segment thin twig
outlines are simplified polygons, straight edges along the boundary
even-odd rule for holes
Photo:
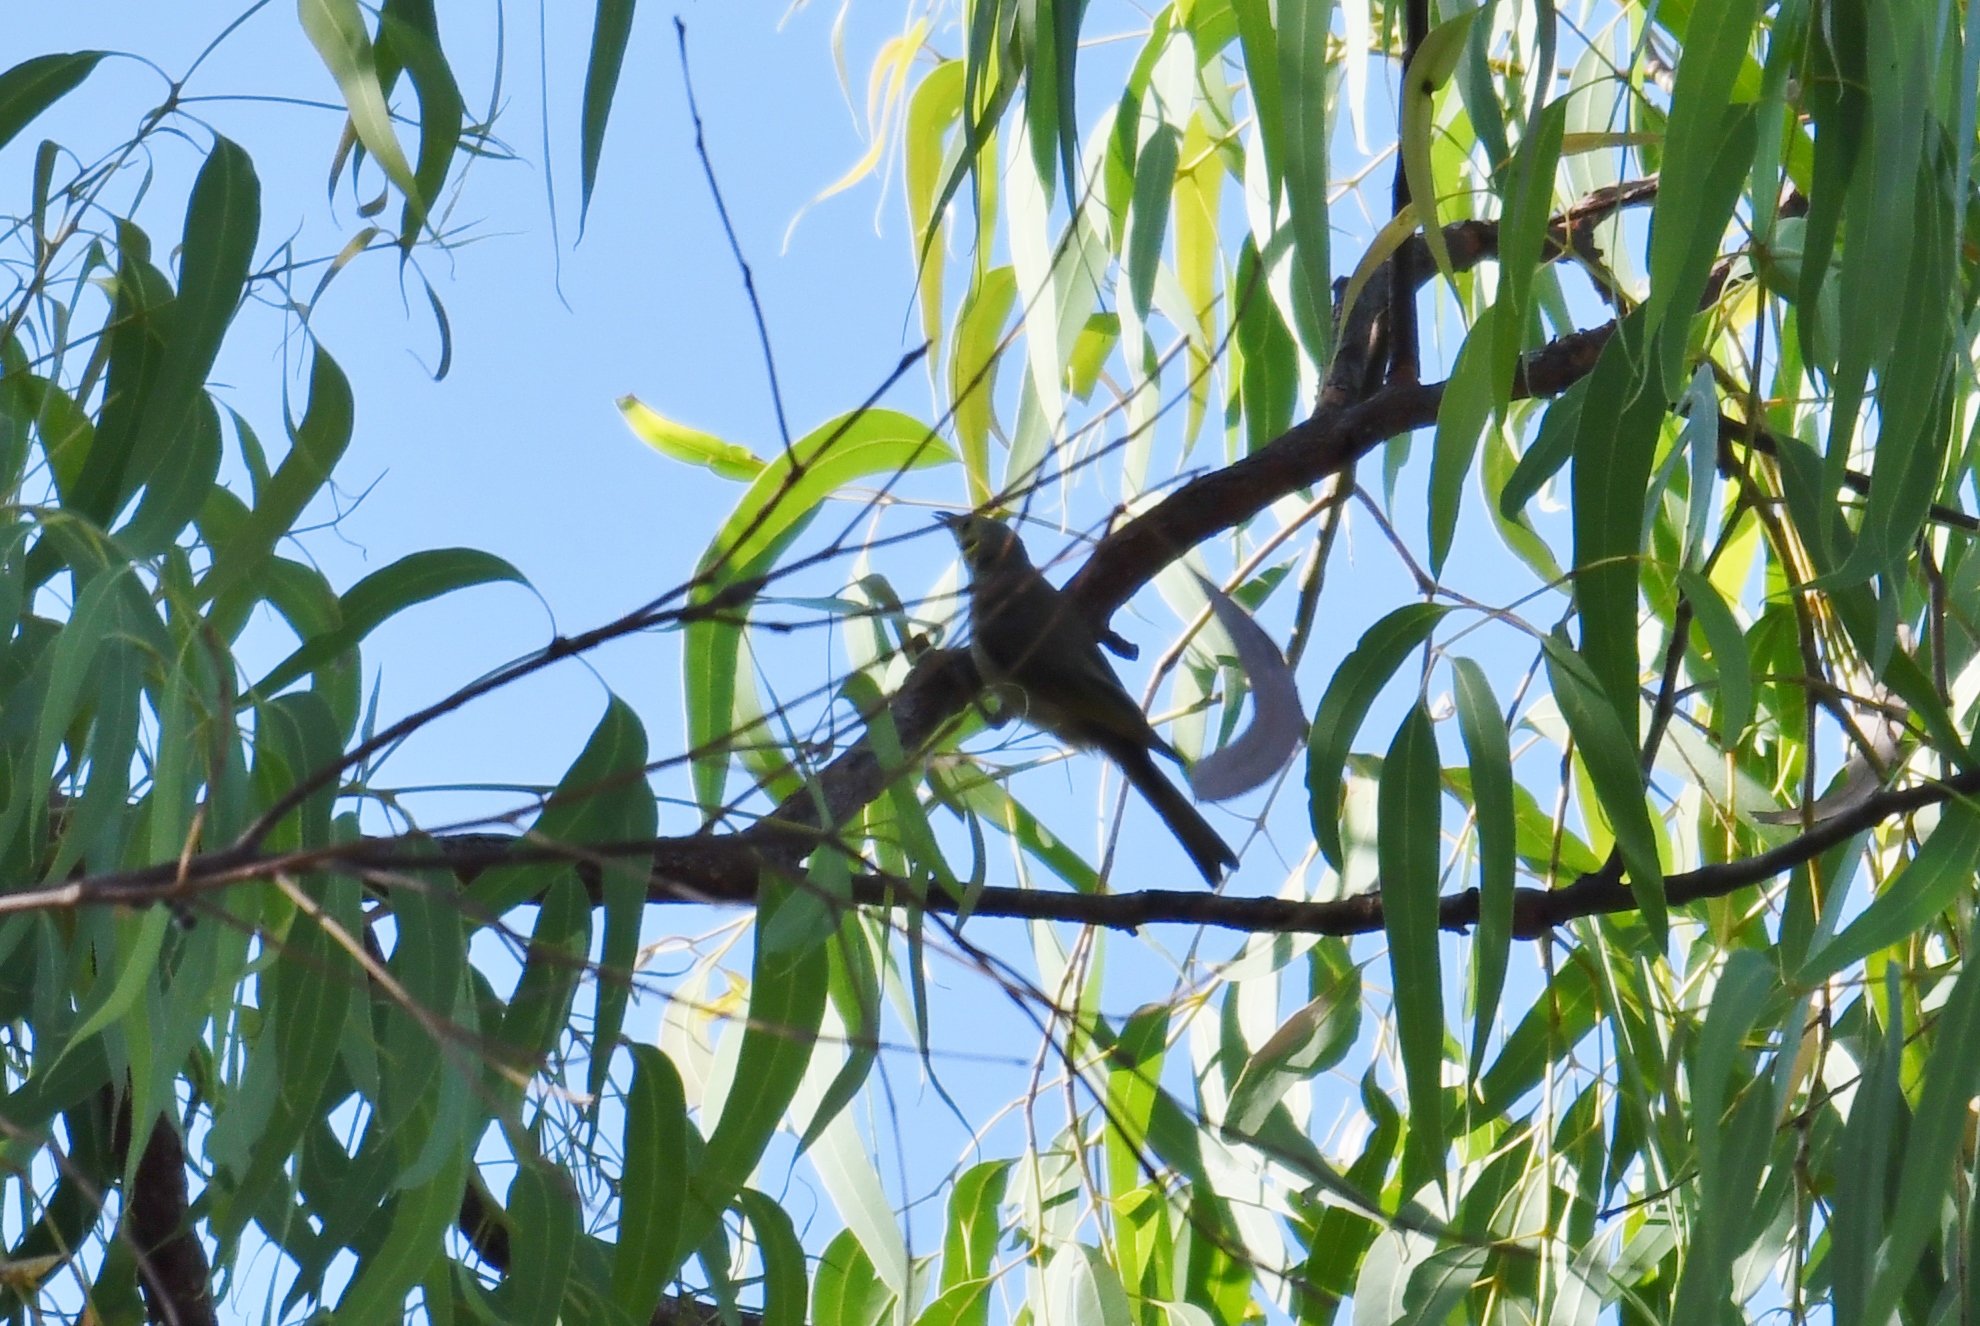
[[[692,82],[684,21],[677,15],[674,20],[684,88],[694,129],[695,148],[734,258],[739,268],[756,326],[769,382],[769,388],[786,454],[795,469],[800,462],[792,453],[792,438],[787,420],[767,325],[754,283],[752,269],[744,255],[723,198],[705,142],[703,121],[699,112]]]

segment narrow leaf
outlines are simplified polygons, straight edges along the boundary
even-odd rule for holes
[[[655,1047],[642,1045],[633,1047],[634,1077],[627,1104],[623,1139],[624,1161],[619,1226],[611,1279],[612,1298],[631,1321],[642,1322],[652,1317],[672,1268],[678,1263],[679,1236],[688,1182],[689,1159],[685,1094],[673,1062]]]
[[[1445,1129],[1442,1074],[1444,1029],[1438,926],[1438,881],[1442,839],[1440,817],[1440,765],[1433,722],[1420,702],[1404,720],[1385,758],[1379,783],[1378,838],[1384,925],[1388,941],[1397,1026],[1409,1106],[1409,1127],[1402,1190],[1407,1196],[1444,1169]]]
[[[1514,778],[1503,714],[1481,666],[1469,659],[1456,659],[1453,665],[1459,723],[1468,758],[1480,864],[1479,922],[1473,944],[1473,1028],[1469,1073],[1476,1079],[1502,992],[1512,936],[1517,836]]]
[[[1635,743],[1588,666],[1556,635],[1545,639],[1548,672],[1555,698],[1573,734],[1577,749],[1615,833],[1637,903],[1660,949],[1666,940],[1668,923],[1659,853],[1659,834],[1646,805],[1646,789]]]
[[[29,58],[0,74],[0,148],[4,146],[43,111],[81,83],[104,56],[104,52],[84,51],[72,53],[52,53]]]
[[[581,129],[581,228],[592,197],[606,127],[632,25],[636,0],[598,0],[583,94]]]
[[[1309,730],[1307,782],[1310,815],[1318,845],[1338,870],[1344,862],[1338,819],[1346,758],[1368,709],[1408,654],[1425,641],[1448,609],[1436,605],[1412,604],[1395,610],[1370,627],[1337,670],[1319,704]]]

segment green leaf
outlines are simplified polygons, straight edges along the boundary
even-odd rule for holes
[[[1502,415],[1510,402],[1516,366],[1524,344],[1531,311],[1531,297],[1535,271],[1541,261],[1547,224],[1551,218],[1555,181],[1564,132],[1567,100],[1550,102],[1538,115],[1533,132],[1525,137],[1508,177],[1504,216],[1499,229],[1499,295],[1494,314],[1491,382],[1495,407]],[[1515,502],[1509,484],[1504,499],[1508,516],[1516,512],[1533,490],[1529,489]]]
[[[763,470],[765,462],[746,447],[725,442],[713,436],[666,418],[631,395],[620,397],[617,403],[623,418],[636,436],[660,453],[678,461],[707,468],[722,478],[744,481],[752,480]]]
[[[876,1274],[872,1262],[851,1231],[844,1230],[830,1242],[819,1259],[812,1290],[812,1321],[815,1326],[880,1326],[895,1301],[891,1290]]]
[[[392,1132],[406,1125],[440,1069],[449,1046],[436,1041],[432,1028],[451,1021],[467,965],[467,937],[457,902],[455,877],[443,870],[428,870],[393,885],[391,894],[398,935],[389,968],[425,1019],[394,1004],[387,1019],[384,1040],[388,1074],[380,1110],[382,1123]]]
[[[709,603],[725,588],[765,573],[787,540],[796,536],[820,505],[845,485],[878,474],[893,474],[954,461],[954,453],[927,426],[899,412],[878,407],[839,416],[795,442],[789,450],[764,465],[700,560],[695,603]],[[693,777],[698,802],[710,816],[721,806],[729,762],[728,744],[735,728],[735,675],[748,596],[716,617],[693,621],[683,632],[688,745],[696,754]]]
[[[1500,513],[1507,519],[1517,519],[1527,503],[1573,455],[1582,407],[1587,396],[1590,378],[1582,378],[1548,405],[1533,443],[1520,457],[1499,495]]]
[[[945,139],[962,114],[966,72],[962,59],[944,59],[922,77],[910,100],[902,146],[904,183],[913,235],[918,253],[917,299],[921,307],[923,335],[930,347],[930,365],[941,364],[944,258],[943,246],[944,218],[934,213],[935,196],[941,182]]]
[[[1744,1232],[1756,1188],[1749,1182],[1738,1182],[1750,1169],[1756,1175],[1772,1122],[1769,1117],[1758,1148],[1738,1146],[1749,1109],[1772,1105],[1769,1095],[1755,1090],[1735,1113],[1733,1128],[1726,1128],[1726,1106],[1747,1038],[1776,984],[1773,965],[1756,951],[1745,949],[1733,952],[1716,982],[1691,1072],[1693,1124],[1698,1156],[1700,1191],[1700,1236],[1685,1264],[1674,1307],[1673,1320],[1708,1320],[1719,1312],[1727,1299],[1732,1261]]]
[[[1721,743],[1727,750],[1734,747],[1753,716],[1754,699],[1750,657],[1744,635],[1731,610],[1708,579],[1693,570],[1679,571],[1678,585],[1692,607],[1693,617],[1703,634],[1711,658],[1718,671],[1718,689],[1713,708]]]
[[[880,1029],[880,981],[859,922],[855,913],[846,912],[840,921],[839,932],[827,945],[831,964],[828,990],[835,1008],[844,1024],[849,1053],[812,1111],[799,1142],[799,1153],[808,1152],[864,1085],[878,1056]]]
[[[302,511],[321,488],[348,445],[353,425],[353,401],[348,381],[333,359],[318,345],[313,360],[309,406],[301,423],[292,430],[290,449],[239,530],[214,552],[214,561],[200,585],[202,600],[214,603],[212,614],[226,639],[236,632],[259,593],[257,588],[277,540],[289,532]]]
[[[1944,1199],[1956,1171],[1966,1170],[1965,1140],[1972,1099],[1980,1087],[1980,978],[1973,963],[1962,963],[1950,996],[1940,1012],[1917,1109],[1911,1120],[1897,1185],[1892,1195],[1889,1240],[1862,1320],[1888,1320],[1916,1272],[1919,1258],[1939,1232]]]
[[[1457,1247],[1436,1252],[1413,1268],[1404,1292],[1405,1312],[1397,1326],[1444,1326],[1485,1271],[1487,1249],[1478,1247]]]
[[[989,443],[995,424],[994,396],[997,369],[1004,346],[1004,329],[1016,300],[1015,271],[1008,265],[985,270],[966,296],[956,321],[949,372],[950,405],[968,479],[971,505],[979,506],[989,501],[993,492],[989,464]],[[1160,238],[1158,233],[1148,274],[1152,291],[1153,262],[1160,259]],[[1134,258],[1131,246],[1129,267],[1131,291]],[[1137,174],[1137,205],[1143,177]],[[1164,207],[1168,193],[1163,189]]]
[[[1706,541],[1715,511],[1713,499],[1717,473],[1720,410],[1711,365],[1700,363],[1685,394],[1684,410],[1686,417],[1678,445],[1689,456],[1689,479],[1687,495],[1687,517],[1681,561],[1685,568],[1698,568],[1709,551]],[[1661,501],[1662,485],[1651,501],[1653,508]]]
[[[304,31],[337,84],[350,114],[350,123],[358,139],[407,199],[419,197],[417,182],[393,130],[390,112],[378,79],[373,47],[357,0],[298,0],[298,14]]]
[[[253,687],[253,695],[270,696],[301,676],[335,660],[359,645],[375,628],[404,609],[461,589],[499,582],[528,583],[521,573],[501,557],[473,549],[455,548],[416,552],[362,579],[338,600],[338,622],[334,629],[312,636]]]
[[[454,76],[439,46],[436,32],[403,20],[388,5],[380,11],[380,34],[409,74],[420,106],[420,141],[414,178],[416,190],[407,194],[402,211],[399,243],[408,253],[439,199],[455,152],[460,142],[466,111]],[[446,320],[429,283],[426,290],[442,325],[444,345]],[[445,377],[447,356],[443,348],[442,365],[434,376]]]
[[[1400,149],[1411,200],[1422,223],[1425,240],[1444,280],[1455,281],[1455,274],[1441,228],[1431,150],[1435,94],[1449,79],[1456,68],[1479,10],[1470,8],[1437,25],[1425,37],[1404,75],[1400,137]]]
[[[1230,0],[1242,44],[1243,62],[1267,169],[1267,182],[1271,197],[1277,198],[1284,179],[1286,150],[1284,142],[1286,127],[1280,83],[1279,42],[1274,5],[1268,0]]]
[[[754,954],[748,1019],[733,1080],[745,1087],[730,1094],[711,1133],[701,1165],[692,1179],[679,1254],[700,1244],[753,1171],[803,1079],[822,1020],[830,969],[822,941],[774,952],[759,939]],[[777,911],[799,895],[764,875],[756,927],[759,937],[776,924]]]
[[[1242,366],[1239,388],[1244,415],[1247,452],[1255,452],[1291,428],[1298,390],[1298,347],[1272,299],[1255,246],[1247,239],[1241,251],[1234,297],[1241,300],[1235,333]]]
[[[1902,223],[1914,233],[1906,282],[1899,288],[1880,272],[1878,293],[1899,299],[1891,353],[1879,369],[1877,395],[1879,422],[1874,455],[1874,477],[1847,563],[1822,582],[1839,585],[1900,571],[1912,554],[1939,484],[1953,428],[1951,386],[1957,368],[1953,332],[1961,315],[1953,303],[1961,278],[1950,261],[1957,243],[1955,221],[1943,199],[1943,182],[1934,171],[1922,170],[1915,185],[1915,203]]]
[[[1495,344],[1496,310],[1489,310],[1472,327],[1458,353],[1457,362],[1439,401],[1429,492],[1429,545],[1432,576],[1441,576],[1454,537],[1465,483],[1476,456],[1479,437],[1494,407],[1491,388],[1492,354]]]
[[[1282,0],[1278,6],[1277,73],[1287,201],[1294,238],[1292,297],[1295,331],[1310,360],[1323,366],[1331,361],[1333,344],[1330,237],[1327,205],[1330,59],[1327,48],[1332,16],[1332,0]]]
[[[1892,1213],[1894,1171],[1909,1117],[1903,1087],[1906,1042],[1901,963],[1885,965],[1884,1007],[1889,1011],[1880,1036],[1868,1037],[1876,1053],[1864,1056],[1862,1076],[1841,1137],[1835,1169],[1836,1199],[1830,1222],[1831,1255],[1836,1264],[1834,1295],[1838,1321],[1868,1321],[1866,1302],[1872,1295],[1887,1257],[1884,1234]]]
[[[809,1294],[806,1257],[788,1214],[773,1199],[753,1189],[743,1189],[738,1203],[755,1232],[757,1251],[763,1266],[763,1326],[805,1326]]]
[[[1473,944],[1473,1033],[1469,1072],[1475,1079],[1482,1065],[1485,1045],[1495,1019],[1506,972],[1513,929],[1517,844],[1515,784],[1503,714],[1481,666],[1469,659],[1455,659],[1453,669],[1460,730],[1467,753],[1480,863],[1479,921]]]
[[[1638,728],[1638,677],[1637,632],[1640,539],[1653,458],[1665,409],[1662,389],[1649,377],[1643,337],[1645,310],[1640,308],[1622,321],[1606,344],[1590,377],[1573,442],[1573,515],[1576,608],[1581,621],[1581,652],[1611,704],[1632,749]]]
[[[619,1224],[611,1281],[612,1298],[632,1322],[648,1321],[658,1305],[668,1276],[680,1260],[680,1231],[688,1187],[689,1159],[685,1094],[679,1075],[669,1057],[650,1045],[633,1046],[634,1080],[627,1104],[623,1139],[624,1163]]]
[[[604,1093],[615,1049],[620,1039],[639,961],[640,941],[652,871],[650,858],[634,854],[613,857],[601,863],[599,872],[604,914],[604,933],[597,974],[592,1051],[587,1072],[586,1092],[596,1100]],[[651,842],[658,837],[658,805],[644,777],[627,781],[610,799],[609,813],[617,815],[610,831],[621,843]],[[634,714],[630,721],[639,728],[632,743],[644,767],[645,732]]]
[[[0,75],[0,148],[4,146],[43,111],[82,82],[104,56],[104,51],[82,51],[73,53],[53,53],[33,57],[13,66]]]
[[[338,1326],[396,1326],[404,1320],[406,1296],[437,1256],[445,1254],[443,1240],[458,1215],[467,1171],[466,1155],[457,1149],[450,1152],[439,1172],[417,1187],[400,1190],[391,1203],[389,1224],[376,1252],[361,1265],[333,1312]]]
[[[268,1193],[280,1183],[293,1153],[315,1118],[336,1062],[353,990],[362,986],[363,975],[346,950],[316,920],[296,910],[280,949],[281,957],[264,978],[270,997],[267,1021],[252,1050],[248,1074],[257,1072],[256,1059],[264,1059],[272,1076],[273,1099],[258,1135],[235,1143],[251,1155],[246,1167],[233,1185],[223,1185],[214,1208],[215,1236],[228,1247]],[[334,879],[302,886],[348,936],[360,930],[356,881]],[[245,1108],[237,1098],[228,1114]]]
[[[228,327],[242,299],[257,239],[260,215],[258,181],[249,154],[228,139],[218,136],[195,180],[186,215],[181,250],[181,281],[167,322],[166,353],[132,453],[130,485],[147,482],[174,451],[200,405],[213,415],[212,403],[203,401],[203,387]],[[215,414],[211,424],[217,465],[218,420]]]
[[[1615,833],[1617,844],[1629,873],[1632,893],[1660,949],[1669,930],[1657,830],[1646,804],[1646,789],[1635,743],[1586,663],[1558,636],[1548,636],[1544,642],[1549,677],[1556,700],[1574,738],[1579,755]]]
[[[945,1291],[989,1279],[1000,1235],[1000,1211],[1012,1165],[1011,1161],[985,1161],[971,1167],[956,1181],[949,1196],[947,1225],[943,1245],[940,1288]],[[956,1321],[954,1326],[968,1326],[968,1317]],[[980,1323],[987,1315],[987,1300],[984,1315],[975,1319]]]
[[[1495,1061],[1479,1083],[1476,1114],[1487,1119],[1501,1117],[1540,1082],[1543,1075],[1554,1066],[1563,1046],[1577,1045],[1596,1025],[1601,1009],[1595,982],[1583,961],[1570,960],[1562,966],[1507,1037]]]
[[[1671,387],[1682,381],[1681,363],[1691,316],[1741,188],[1750,173],[1757,137],[1752,105],[1732,106],[1734,84],[1747,57],[1756,19],[1756,0],[1728,0],[1694,7],[1686,32],[1666,125],[1658,195],[1652,220],[1649,259],[1651,287],[1646,327],[1655,335],[1662,331],[1662,381]]]
[[[511,1258],[503,1277],[499,1299],[505,1320],[517,1326],[554,1326],[558,1321],[579,1232],[579,1216],[568,1175],[547,1160],[535,1159],[519,1163],[507,1197]]]
[[[1158,124],[1141,146],[1136,160],[1135,185],[1131,205],[1125,261],[1130,299],[1139,321],[1146,323],[1152,305],[1153,293],[1164,246],[1181,137],[1173,125]]]
[[[207,503],[220,468],[223,450],[217,410],[210,396],[199,390],[177,439],[147,472],[145,492],[130,520],[115,536],[124,549],[135,556],[154,556],[174,543]]]
[[[1820,353],[1821,347],[1836,345],[1840,329],[1822,324],[1831,315],[1823,307],[1822,290],[1829,277],[1837,232],[1863,144],[1872,126],[1867,61],[1869,48],[1866,0],[1844,0],[1825,9],[1821,21],[1808,24],[1808,68],[1803,82],[1805,103],[1815,128],[1809,212],[1806,219],[1800,280],[1795,301],[1803,356],[1811,366],[1834,367],[1834,355]]]
[[[521,1102],[527,1080],[534,1075],[561,1038],[569,1022],[572,999],[590,948],[590,903],[574,877],[559,878],[541,898],[518,985],[493,1035],[504,1046],[507,1069],[496,1088],[506,1110]]]
[[[161,951],[173,917],[168,907],[154,906],[137,915],[119,918],[114,983],[107,971],[98,979],[102,996],[64,1046],[60,1054],[66,1056],[70,1050],[124,1016],[155,982]]]
[[[1405,1149],[1403,1192],[1406,1197],[1443,1170],[1446,1134],[1442,1074],[1444,1031],[1438,916],[1438,886],[1441,849],[1440,764],[1433,722],[1420,701],[1402,723],[1383,763],[1378,794],[1378,844],[1384,924],[1392,972],[1397,1031],[1409,1103],[1409,1129]]]
[[[1338,870],[1343,864],[1339,811],[1346,758],[1367,711],[1408,654],[1424,642],[1448,609],[1432,604],[1410,604],[1393,611],[1369,628],[1335,673],[1316,710],[1309,736],[1307,783],[1310,815],[1318,845]]]
[[[606,127],[634,17],[635,0],[598,0],[584,87],[581,126],[581,228],[591,200]]]
[[[544,845],[565,844],[573,848],[573,861],[581,859],[583,846],[626,840],[629,825],[641,824],[652,805],[652,792],[644,777],[648,746],[645,731],[636,713],[621,699],[613,695],[584,748],[559,783],[528,836]],[[499,914],[538,896],[557,880],[576,880],[571,863],[497,867],[479,876],[466,892],[470,904],[489,914]]]
[[[1349,962],[1332,967],[1330,981],[1303,1007],[1293,1013],[1246,1061],[1232,1087],[1226,1118],[1227,1126],[1250,1136],[1264,1131],[1268,1115],[1295,1083],[1307,1080],[1339,1063],[1350,1049],[1359,1027],[1361,991],[1360,971]]]
[[[4,818],[0,818],[0,843],[12,843],[25,824],[32,842],[41,843],[46,833],[49,792],[64,736],[85,700],[94,662],[110,640],[123,615],[121,602],[129,572],[121,570],[97,575],[82,587],[67,621],[62,624],[51,648],[49,678],[36,726],[32,765],[9,788]]]
[[[1947,801],[1939,821],[1911,861],[1888,882],[1874,900],[1843,931],[1811,954],[1793,976],[1798,987],[1810,988],[1871,955],[1917,935],[1971,886],[1975,861],[1980,859],[1980,810],[1966,799]]]

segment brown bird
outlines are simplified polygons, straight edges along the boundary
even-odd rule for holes
[[[1168,826],[1212,887],[1238,862],[1234,853],[1188,799],[1154,764],[1151,751],[1182,765],[1180,755],[1156,733],[1101,654],[1094,632],[1061,593],[1031,564],[1019,535],[995,520],[975,514],[937,516],[955,538],[971,574],[972,654],[982,678],[1025,720],[1076,747],[1098,750],[1112,760]]]

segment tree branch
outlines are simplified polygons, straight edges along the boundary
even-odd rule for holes
[[[465,882],[494,866],[549,861],[573,864],[597,900],[604,862],[646,856],[657,862],[647,887],[649,904],[754,905],[762,872],[795,873],[740,834],[556,847],[502,835],[477,834],[431,840],[420,838],[374,839],[306,852],[235,861],[218,870],[221,854],[194,858],[182,878],[174,865],[77,880],[59,888],[0,895],[0,914],[111,904],[141,906],[190,898],[216,888],[282,872],[341,870],[371,874],[446,866]],[[1049,919],[1127,930],[1150,924],[1184,924],[1253,933],[1312,933],[1343,936],[1380,931],[1384,925],[1379,891],[1327,902],[1219,895],[1198,890],[1145,889],[1111,894],[1084,894],[988,886],[969,909],[972,918]],[[1778,876],[1888,819],[1964,796],[1980,795],[1980,770],[1937,781],[1884,791],[1760,855],[1666,876],[1666,896],[1673,905],[1720,897]],[[1557,889],[1520,888],[1515,894],[1515,935],[1532,940],[1573,919],[1636,909],[1634,894],[1605,868]],[[957,900],[933,889],[924,897],[906,880],[866,873],[851,879],[852,902],[865,906],[921,906],[944,915],[958,912]],[[1474,888],[1440,900],[1439,925],[1445,930],[1464,931],[1477,922],[1479,895]]]

